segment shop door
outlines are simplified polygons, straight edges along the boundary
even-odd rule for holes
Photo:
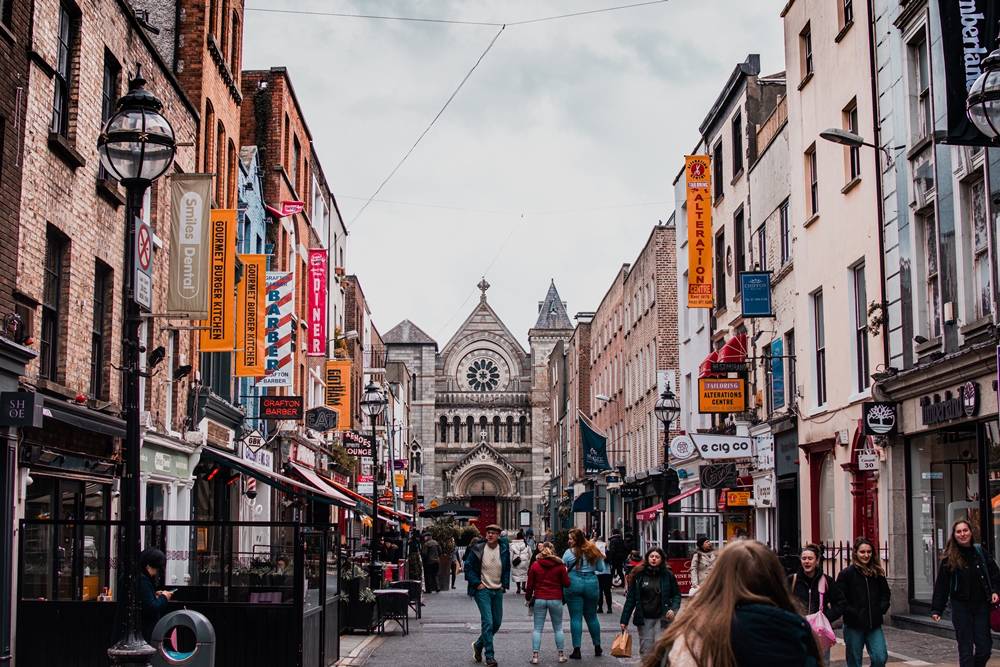
[[[497,523],[497,503],[495,497],[479,496],[471,498],[469,504],[471,508],[480,510],[479,516],[475,519],[470,520],[470,524],[475,524],[479,530],[481,534],[485,532],[485,526]]]
[[[852,483],[854,536],[865,536],[877,546],[879,545],[878,501],[878,481],[874,472],[855,472]]]

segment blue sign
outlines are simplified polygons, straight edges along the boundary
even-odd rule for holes
[[[772,411],[784,407],[785,403],[785,388],[783,346],[783,342],[780,338],[775,340],[770,344],[771,364],[771,382],[770,386]]]
[[[771,287],[770,282],[771,272],[757,271],[753,272],[743,272],[739,273],[742,309],[743,318],[753,318],[774,317],[771,299]]]

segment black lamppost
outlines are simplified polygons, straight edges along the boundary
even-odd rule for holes
[[[1000,135],[1000,48],[990,53],[981,63],[982,73],[972,85],[967,100],[967,114],[970,121],[987,137],[994,143]]]
[[[656,402],[654,410],[656,417],[664,425],[663,460],[661,475],[661,484],[663,505],[661,542],[665,552],[669,547],[669,500],[668,495],[670,486],[668,476],[670,472],[669,463],[669,435],[671,423],[676,419],[680,412],[680,404],[668,384]]]
[[[372,472],[372,530],[370,544],[370,585],[373,589],[380,583],[376,581],[377,570],[376,557],[379,533],[378,514],[378,496],[379,490],[378,477],[379,455],[376,433],[376,421],[386,408],[387,401],[381,389],[374,383],[369,383],[366,387],[360,402],[361,411],[371,419],[371,434],[373,467]]]
[[[115,112],[108,121],[99,137],[97,146],[102,164],[109,174],[121,182],[126,190],[123,295],[124,310],[122,344],[122,403],[126,429],[124,448],[125,466],[121,484],[122,527],[119,533],[119,601],[122,611],[123,626],[119,628],[119,640],[107,651],[112,663],[146,665],[155,651],[141,635],[141,609],[138,591],[140,532],[138,509],[140,496],[140,408],[139,404],[140,310],[134,294],[136,220],[140,214],[144,195],[151,182],[162,175],[173,163],[176,143],[172,127],[160,113],[162,102],[144,88],[145,82],[138,67],[127,94],[118,100]]]

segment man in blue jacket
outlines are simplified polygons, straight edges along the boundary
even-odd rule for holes
[[[487,667],[496,667],[493,638],[501,626],[503,611],[503,592],[510,587],[511,564],[509,546],[506,541],[500,539],[501,529],[498,525],[492,524],[485,528],[485,539],[475,542],[467,549],[464,561],[464,570],[468,585],[468,594],[475,599],[481,618],[481,634],[472,644],[474,658],[477,663],[481,662],[485,653]]]

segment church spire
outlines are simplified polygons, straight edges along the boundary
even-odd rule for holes
[[[537,322],[533,328],[538,329],[572,329],[573,327],[569,319],[566,308],[566,303],[562,301],[555,285],[554,280],[552,280],[545,298],[542,302],[539,302],[539,313]]]

